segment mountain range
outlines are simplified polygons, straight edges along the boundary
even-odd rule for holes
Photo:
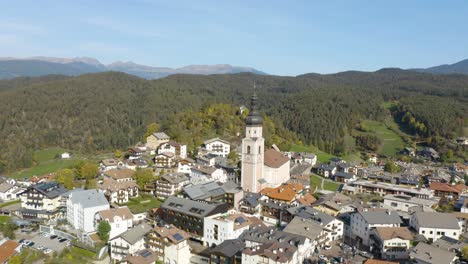
[[[251,67],[234,66],[227,64],[205,65],[191,65],[179,68],[157,67],[137,64],[133,62],[115,62],[108,65],[104,65],[96,59],[87,57],[66,58],[44,57],[39,57],[19,58],[5,57],[0,59],[0,79],[10,79],[18,77],[35,77],[52,74],[59,75],[75,76],[87,73],[93,73],[109,71],[118,71],[133,75],[147,79],[156,79],[175,74],[197,74],[201,75],[220,74],[231,74],[235,73],[246,72],[263,75],[267,74]]]
[[[420,72],[438,74],[468,74],[468,59],[467,59],[451,64],[446,64],[427,68],[423,68],[409,69],[410,70]]]

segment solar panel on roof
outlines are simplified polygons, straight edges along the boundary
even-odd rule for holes
[[[147,250],[142,250],[144,251],[141,251],[140,255],[145,258],[153,254]]]
[[[246,222],[246,220],[242,217],[238,217],[234,220],[240,224],[242,224]]]
[[[183,239],[183,236],[179,233],[177,233],[173,235],[173,238],[177,240],[175,241],[179,241]]]

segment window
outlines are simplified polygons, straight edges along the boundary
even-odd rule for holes
[[[249,146],[247,146],[247,154],[250,154],[251,152],[251,147]]]
[[[258,154],[261,154],[261,146],[259,146],[258,150]]]

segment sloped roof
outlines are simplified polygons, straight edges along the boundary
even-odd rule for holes
[[[417,212],[416,211],[415,216],[419,224],[419,226],[424,227],[440,228],[453,229],[460,229],[457,218],[452,214],[448,213],[428,212]]]
[[[312,241],[317,239],[317,238],[323,230],[323,228],[318,222],[308,219],[297,216],[295,216],[291,222],[285,227],[283,231],[286,232],[303,236],[305,236],[312,240]]]
[[[296,183],[287,183],[274,188],[270,188],[268,187],[263,189],[260,193],[272,199],[286,201],[293,201],[297,194],[298,194],[303,191],[304,188],[302,184]]]
[[[157,226],[151,231],[156,234],[159,237],[163,238],[167,238],[171,243],[176,244],[188,239],[192,236],[183,230],[179,229],[173,225],[169,225],[165,226],[161,226],[161,227]]]
[[[183,192],[191,199],[197,200],[201,200],[206,199],[210,197],[214,197],[219,196],[225,194],[224,190],[218,183],[214,182],[206,182],[208,183],[196,184],[198,185],[193,185],[183,188]]]
[[[112,169],[104,172],[104,175],[117,180],[120,179],[132,178],[135,172],[136,171],[124,168],[122,169]]]
[[[245,243],[239,239],[229,239],[231,240],[226,240],[209,251],[213,254],[220,255],[227,257],[232,257],[241,251],[245,248]]]
[[[272,168],[278,168],[289,162],[289,158],[284,155],[280,152],[277,151],[273,149],[268,149],[264,154],[264,164]]]
[[[169,140],[170,138],[166,133],[162,132],[158,132],[151,134],[156,137],[156,138],[160,140],[165,139]]]
[[[214,138],[204,141],[205,146],[206,145],[214,142],[219,141],[225,144],[229,144],[227,145],[231,144],[227,141],[219,138]]]
[[[105,210],[99,211],[98,213],[101,217],[103,219],[107,219],[110,223],[114,222],[114,218],[118,216],[119,217],[125,220],[132,219],[133,219],[133,215],[126,205],[125,207],[113,208]]]
[[[123,239],[128,242],[128,243],[133,245],[134,244],[141,239],[143,239],[146,234],[151,231],[151,226],[148,225],[144,223],[141,224],[132,228],[113,239],[111,240],[114,240],[119,237]]]
[[[467,186],[463,184],[452,185],[445,183],[436,182],[432,182],[430,185],[429,189],[438,191],[451,192],[456,193],[460,193],[467,189],[468,189],[468,186]]]
[[[368,224],[401,224],[403,223],[400,217],[397,213],[393,211],[389,213],[386,211],[368,211],[364,212],[359,212]]]
[[[376,227],[376,232],[381,239],[384,240],[389,240],[395,238],[400,238],[406,240],[412,240],[414,236],[413,235],[409,230],[407,227]]]
[[[431,245],[421,242],[415,247],[411,250],[410,257],[413,259],[417,259],[423,261],[427,263],[439,264],[444,263],[451,263],[456,256],[456,254],[446,250],[441,249]]]
[[[8,240],[6,241],[0,245],[0,263],[3,263],[7,261],[10,257],[14,256],[17,252],[15,249],[20,245],[19,243],[12,240]]]

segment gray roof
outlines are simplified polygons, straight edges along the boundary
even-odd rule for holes
[[[368,224],[401,224],[403,223],[400,217],[396,212],[392,211],[391,211],[389,215],[388,211],[368,211],[364,212],[359,212]]]
[[[183,188],[184,193],[191,199],[198,200],[203,200],[211,197],[215,197],[226,194],[224,190],[218,183],[214,182],[206,182],[208,183],[196,184],[198,185],[193,185]]]
[[[295,246],[297,247],[300,244],[304,244],[307,238],[307,237],[301,235],[293,234],[288,232],[282,231],[277,230],[276,227],[254,227],[246,231],[241,235],[241,239],[245,241],[251,241],[263,244],[264,243],[271,243],[276,242],[285,245],[285,244]]]
[[[328,225],[331,221],[335,220],[335,218],[331,216],[313,208],[309,206],[302,206],[300,207],[292,207],[287,209],[288,212],[292,215],[301,217],[307,219],[313,220],[324,225]]]
[[[213,254],[225,256],[228,257],[232,257],[243,250],[245,247],[245,243],[239,239],[233,239],[229,240],[226,240],[209,251]]]
[[[189,177],[186,175],[182,173],[168,173],[163,175],[160,177],[170,183],[175,184],[181,183],[189,180]]]
[[[109,204],[104,194],[104,192],[93,189],[87,190],[77,189],[79,190],[72,190],[69,195],[69,198],[72,203],[77,204],[81,204],[83,208],[95,207],[96,206],[109,205]]]
[[[451,238],[446,236],[442,236],[442,237],[436,240],[432,245],[445,250],[451,250],[449,251],[456,250],[462,250],[462,248],[468,245],[468,244],[456,239]]]
[[[6,182],[4,182],[0,184],[0,192],[2,192],[2,193],[6,192],[11,189],[11,188],[15,186],[15,184],[13,184]]]
[[[283,231],[293,234],[304,236],[305,236],[312,240],[316,240],[317,238],[323,230],[323,227],[315,221],[296,216],[284,229]]]
[[[198,217],[203,216],[201,217],[209,216],[211,212],[215,210],[220,204],[212,204],[204,202],[195,201],[183,198],[173,196],[169,196],[161,206],[161,208],[175,211],[194,216]]]
[[[225,144],[229,144],[227,145],[231,144],[227,141],[219,138],[214,138],[204,141],[204,143],[205,145],[216,141],[219,141]]]
[[[245,192],[244,197],[241,201],[243,201],[248,204],[248,205],[252,207],[256,207],[259,203],[260,202],[259,200],[262,196],[261,194],[257,193],[246,193]]]
[[[384,196],[384,200],[389,200],[402,202],[409,203],[417,205],[421,205],[429,207],[431,207],[439,202],[437,198],[431,199],[423,199],[415,197],[403,195],[397,195],[389,194]]]
[[[421,227],[443,228],[452,229],[460,229],[457,218],[452,214],[448,213],[428,212],[416,212],[414,215],[418,222]]]
[[[123,233],[119,236],[111,240],[114,240],[119,237],[125,240],[126,241],[130,244],[134,244],[141,239],[143,239],[145,235],[151,231],[152,230],[151,226],[148,225],[144,223],[134,227]]]
[[[34,189],[48,198],[51,199],[55,198],[67,192],[68,191],[65,187],[61,185],[56,182],[48,182],[44,183],[41,183],[28,187],[28,189],[22,193],[20,194],[26,193]]]
[[[445,263],[452,263],[456,256],[456,254],[446,250],[441,249],[431,245],[421,242],[415,247],[411,250],[410,254],[410,258],[420,260],[426,263],[440,264]]]
[[[166,133],[162,132],[157,132],[152,134],[158,139],[170,139],[170,138]]]

